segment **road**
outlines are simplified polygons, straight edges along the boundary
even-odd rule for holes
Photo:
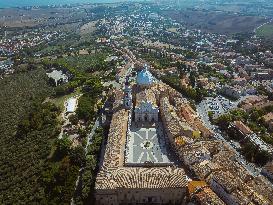
[[[90,133],[88,134],[87,139],[87,143],[85,149],[86,154],[87,154],[87,150],[88,146],[92,143],[93,137],[97,128],[100,126],[100,121],[98,116],[94,124]]]
[[[209,119],[206,107],[206,104],[204,104],[205,101],[197,105],[196,107],[200,117],[204,123],[207,127],[214,131],[215,135],[214,134],[215,139],[225,142],[229,147],[232,150],[236,153],[236,157],[237,161],[243,165],[252,175],[257,176],[260,174],[261,168],[257,167],[255,164],[247,162],[244,158],[232,145],[232,144],[223,137],[223,134],[220,129],[216,126],[211,124],[210,120]],[[237,104],[236,102],[235,104]]]

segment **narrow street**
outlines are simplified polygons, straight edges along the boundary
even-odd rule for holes
[[[92,140],[96,130],[100,125],[99,117],[97,117],[97,118],[90,133],[88,134],[87,139],[87,143],[85,149],[86,155],[87,153],[87,149],[90,144],[92,144]]]
[[[85,154],[87,154],[87,150],[89,145],[92,144],[92,140],[96,130],[100,125],[100,119],[99,121],[100,116],[98,116],[94,124],[90,133],[88,134],[87,139],[87,143],[85,147]],[[75,186],[75,192],[77,191],[79,187],[77,186],[79,186],[80,178],[82,174],[83,170],[84,172],[84,167],[81,167],[79,170],[79,174],[76,181]],[[71,205],[75,205],[74,198],[74,196],[71,200]]]

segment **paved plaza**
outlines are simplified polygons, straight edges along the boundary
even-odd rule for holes
[[[126,153],[125,162],[126,165],[140,165],[149,162],[153,163],[155,165],[160,165],[164,166],[173,164],[168,157],[166,148],[164,134],[160,123],[154,128],[138,128],[132,125],[130,133],[127,139]]]

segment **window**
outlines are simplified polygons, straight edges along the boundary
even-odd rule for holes
[[[153,200],[152,199],[152,197],[148,197],[148,201],[150,204]]]

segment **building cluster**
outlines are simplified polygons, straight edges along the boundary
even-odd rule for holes
[[[0,39],[0,56],[11,56],[17,53],[21,50],[25,48],[28,48],[36,46],[42,43],[50,42],[58,37],[60,37],[61,34],[57,32],[50,32],[42,31],[44,32],[36,31],[30,31],[32,32],[21,33],[23,34],[14,35],[11,37],[8,36],[8,34]]]
[[[161,204],[168,203],[180,203],[186,198],[188,178],[183,168],[178,167],[169,163],[163,163],[155,165],[158,162],[146,161],[140,166],[138,161],[134,166],[134,161],[128,162],[128,153],[127,144],[130,139],[129,135],[131,131],[132,123],[139,127],[149,127],[153,128],[158,121],[162,121],[164,130],[169,138],[168,130],[173,133],[172,128],[177,127],[177,137],[184,137],[185,143],[192,143],[196,140],[202,137],[210,137],[213,133],[204,126],[199,119],[195,111],[189,106],[188,102],[183,100],[181,95],[168,86],[156,80],[146,68],[139,72],[136,81],[138,83],[133,85],[133,89],[130,89],[130,85],[128,81],[125,82],[125,88],[123,93],[116,91],[115,102],[113,108],[113,116],[103,161],[96,182],[95,191],[96,189],[96,199],[98,204],[139,203],[157,203]],[[170,99],[162,96],[169,96],[172,102],[176,101],[177,105],[181,106],[181,110],[179,110],[179,116],[169,116],[174,118],[167,122],[168,115],[170,109],[175,109],[168,104]],[[152,141],[143,145],[142,149],[154,149],[151,147]],[[159,111],[163,112],[166,108],[167,117],[163,119],[163,114],[159,115]],[[163,144],[164,140],[160,140],[160,147],[169,146],[169,139],[166,145]],[[184,121],[179,121],[184,115]],[[157,125],[155,129],[160,129]],[[177,140],[173,136],[172,140]],[[152,158],[158,156],[154,155]]]
[[[259,136],[255,133],[246,125],[241,121],[233,121],[235,122],[231,123],[229,129],[238,137],[244,140],[244,141],[252,143],[255,147],[257,147],[261,150],[265,151],[269,153],[273,153],[273,147],[264,142]]]
[[[187,184],[186,174],[182,168],[170,167],[124,167],[124,151],[125,147],[129,116],[129,110],[124,107],[123,98],[123,93],[119,91],[116,91],[115,96],[115,100],[113,108],[113,115],[108,137],[106,148],[104,153],[102,165],[98,174],[96,181],[95,189],[96,203],[100,205],[138,203],[146,204],[147,203],[174,203],[181,202],[185,195]]]
[[[222,142],[213,140],[214,141],[200,141],[186,146],[176,145],[179,155],[183,161],[198,178],[206,182],[215,193],[227,204],[272,204],[273,200],[271,193],[273,190],[271,185],[261,176],[256,177],[251,175],[245,168],[245,167],[236,160],[236,154]]]
[[[253,109],[262,109],[269,106],[273,106],[273,101],[267,100],[269,99],[265,96],[249,96],[244,100],[240,102],[239,107],[248,112]]]
[[[273,203],[272,193],[273,189],[263,176],[253,176],[237,158],[236,153],[228,147],[228,145],[213,138],[214,133],[204,126],[198,115],[191,107],[187,101],[176,91],[165,84],[154,79],[146,68],[139,72],[137,78],[137,84],[133,85],[133,89],[129,89],[130,84],[126,81],[124,92],[116,91],[112,122],[102,164],[96,182],[95,190],[96,202],[98,204],[141,203],[160,203],[158,204],[184,202],[186,194],[193,202],[203,204],[252,204],[269,205]],[[142,166],[130,164],[125,164],[126,144],[132,123],[146,126],[151,125],[158,120],[162,122],[169,150],[174,150],[182,163],[184,168],[180,168],[175,165],[161,166],[154,166],[153,163],[144,163]],[[187,176],[185,169],[193,175]],[[190,178],[199,179],[193,182]]]
[[[217,74],[207,73],[201,74],[199,82],[209,93],[219,93],[235,99],[239,99],[244,96],[249,95],[255,95],[257,92],[257,87],[261,86],[272,92],[273,87],[273,73],[272,68],[273,56],[272,52],[263,48],[260,39],[256,37],[252,37],[245,41],[230,38],[226,35],[203,32],[197,29],[188,29],[182,24],[173,19],[166,18],[158,13],[153,13],[152,8],[148,5],[135,5],[135,13],[129,12],[117,13],[103,19],[98,22],[98,29],[102,28],[106,30],[106,37],[112,41],[116,46],[128,45],[124,41],[124,37],[128,37],[132,40],[134,49],[137,53],[154,56],[159,59],[164,58],[168,59],[171,63],[169,67],[175,67],[175,62],[182,62],[188,69],[199,72],[200,63],[210,66]],[[238,49],[239,47],[243,50],[254,51],[246,54]],[[181,52],[174,52],[178,50]],[[171,72],[176,73],[177,71]]]
[[[188,183],[188,190],[190,199],[194,204],[211,205],[223,205],[225,204],[212,190],[208,184],[204,181],[192,181]]]
[[[0,73],[12,73],[13,71],[12,67],[14,63],[11,59],[6,58],[2,58],[2,60],[0,57]]]
[[[193,109],[188,101],[180,93],[153,77],[148,68],[140,69],[137,75],[135,84],[130,83],[128,78],[136,61],[134,54],[145,57],[153,57],[157,60],[166,60],[166,70],[152,70],[158,76],[177,76],[181,74],[178,84],[184,88],[194,88],[198,87],[207,90],[210,97],[220,94],[240,101],[239,107],[248,113],[253,109],[262,109],[269,106],[273,106],[273,102],[266,97],[257,95],[258,88],[263,87],[267,93],[273,92],[273,55],[271,51],[266,51],[261,47],[259,38],[253,37],[245,42],[230,38],[225,35],[206,33],[196,29],[190,30],[173,20],[152,12],[152,8],[147,4],[140,4],[136,3],[132,13],[128,4],[128,12],[116,11],[113,15],[107,14],[96,22],[96,30],[103,31],[104,35],[97,38],[96,43],[102,45],[112,46],[114,50],[120,47],[125,61],[126,65],[117,69],[116,81],[125,85],[124,91],[115,90],[113,102],[110,113],[113,114],[109,132],[95,184],[95,196],[97,205],[138,204],[175,204],[184,202],[187,195],[191,201],[201,204],[212,205],[230,204],[267,205],[273,204],[272,187],[263,176],[255,176],[246,169],[244,165],[239,162],[237,154],[228,145],[221,141],[215,140],[216,134],[206,126],[200,118],[212,111],[217,114],[221,114],[231,109],[231,102],[218,96],[206,101],[211,110],[205,109],[202,113]],[[66,35],[56,32],[44,32],[34,31],[14,36],[10,38],[6,34],[0,41],[0,56],[11,57],[23,49],[37,46],[43,43],[47,43]],[[257,146],[262,150],[272,153],[272,147],[259,138],[247,125],[240,121],[234,121],[230,126],[238,135]],[[68,82],[69,75],[53,69],[48,75],[55,86]],[[273,131],[273,112],[268,112],[262,118],[269,130]],[[74,113],[77,105],[75,98],[67,102],[66,111],[69,117]],[[62,134],[73,134],[77,125],[71,125],[68,119],[62,130]],[[263,167],[262,173],[272,180],[272,162]],[[7,70],[12,67],[13,62],[7,59],[0,61],[0,70]],[[175,153],[177,157],[174,161],[162,159],[162,149],[165,153],[164,157],[171,153]],[[250,54],[239,52],[238,46],[243,49],[264,51]],[[88,55],[89,51],[81,49],[79,55]],[[190,75],[191,71],[195,74],[193,83]],[[118,57],[106,59],[108,61],[116,61]],[[160,133],[164,139],[159,138],[155,133]],[[133,47],[134,53],[130,51],[128,47]],[[38,52],[35,56],[40,56],[42,52]],[[127,148],[132,145],[132,149]]]

